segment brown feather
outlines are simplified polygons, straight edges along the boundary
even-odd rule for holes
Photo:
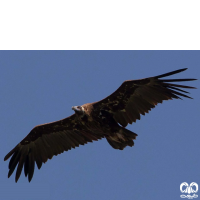
[[[24,166],[24,175],[27,176],[30,182],[34,173],[35,161],[39,170],[48,159],[63,152],[87,143],[95,141],[105,137],[111,146],[114,148],[122,150],[127,146],[133,146],[134,142],[132,141],[136,138],[136,134],[124,128],[123,128],[140,118],[140,114],[144,115],[147,113],[159,103],[161,103],[165,100],[178,99],[181,97],[192,98],[184,93],[189,93],[181,88],[188,89],[196,89],[194,87],[176,84],[172,82],[177,82],[192,81],[197,79],[160,79],[162,78],[176,74],[186,70],[186,68],[184,68],[156,76],[137,80],[128,80],[123,82],[119,88],[107,97],[97,102],[85,104],[81,106],[81,112],[75,111],[75,114],[61,120],[50,123],[44,124],[34,127],[26,137],[5,156],[4,161],[11,157],[9,164],[9,169],[8,176],[9,178],[17,166],[17,169],[15,179],[17,183]]]
[[[125,127],[128,123],[130,124],[140,118],[140,114],[145,114],[159,103],[163,103],[163,100],[176,99],[181,99],[180,96],[190,98],[192,98],[180,92],[186,92],[178,88],[189,88],[193,89],[194,87],[175,84],[172,82],[187,81],[192,81],[197,79],[159,79],[161,78],[179,73],[186,70],[186,68],[177,70],[157,76],[143,79],[135,80],[130,80],[123,82],[121,86],[117,90],[107,97],[97,102],[93,103],[94,111],[102,110],[108,107],[112,112],[115,120],[123,126]],[[122,110],[126,109],[126,115]],[[116,104],[116,100],[119,102]]]

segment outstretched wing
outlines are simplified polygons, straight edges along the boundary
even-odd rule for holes
[[[195,87],[175,84],[172,82],[191,81],[197,79],[159,79],[164,77],[179,73],[187,69],[186,68],[174,71],[157,76],[136,80],[128,80],[122,83],[122,85],[113,93],[104,99],[93,104],[94,110],[98,111],[99,110],[105,110],[109,112],[113,115],[114,119],[124,127],[140,118],[140,114],[144,115],[147,113],[159,103],[161,103],[165,100],[173,99],[182,99],[179,97],[183,97],[192,98],[183,93],[189,93],[179,88],[185,88],[190,89]]]
[[[79,145],[83,145],[94,140],[100,139],[104,137],[103,133],[91,129],[87,129],[83,126],[80,123],[77,119],[75,113],[69,117],[55,122],[54,122],[37,126],[31,130],[31,132],[14,148],[5,156],[4,160],[6,160],[11,156],[12,156],[9,163],[9,169],[8,178],[9,178],[18,164],[15,180],[17,182],[21,174],[22,169],[24,165],[24,170],[25,176],[29,175],[28,176],[29,183],[31,181],[34,171],[35,161],[39,170],[44,162],[45,163],[49,158],[50,159],[55,155],[57,155],[63,152],[79,146]]]

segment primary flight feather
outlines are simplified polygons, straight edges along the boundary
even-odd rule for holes
[[[15,181],[17,182],[24,166],[24,172],[30,182],[33,176],[35,164],[37,164],[38,169],[49,159],[63,152],[95,140],[106,138],[108,142],[113,148],[122,150],[127,146],[133,147],[134,143],[133,140],[136,139],[137,134],[125,128],[128,125],[140,118],[140,114],[144,115],[147,113],[159,103],[162,103],[163,100],[176,99],[181,99],[181,97],[192,98],[184,93],[189,93],[182,89],[194,89],[194,87],[176,84],[172,82],[192,81],[197,79],[160,79],[181,72],[188,68],[184,68],[157,76],[136,80],[127,80],[113,93],[104,99],[97,102],[85,104],[81,106],[73,106],[72,108],[75,112],[74,114],[61,120],[50,123],[39,125],[33,128],[28,135],[7,154],[4,159],[5,160],[11,157],[9,164],[9,169],[8,176],[9,178],[17,166]]]

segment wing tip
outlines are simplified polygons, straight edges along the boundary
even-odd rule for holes
[[[15,178],[15,182],[17,183],[19,179],[19,177],[17,175]]]
[[[170,72],[159,75],[154,77],[154,78],[158,78],[156,79],[161,78],[168,76],[182,72],[188,69],[189,68],[184,68],[176,70]]]
[[[9,158],[8,155],[8,154],[4,157],[4,161],[5,161]]]
[[[10,155],[11,157],[13,153],[18,149],[19,145],[19,144],[13,148],[4,158],[4,161],[8,160],[10,157]]]

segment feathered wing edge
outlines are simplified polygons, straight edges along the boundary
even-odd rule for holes
[[[161,83],[162,86],[168,89],[168,92],[171,92],[174,96],[174,98],[180,98],[181,100],[180,96],[188,98],[193,99],[193,98],[187,95],[183,94],[183,93],[188,93],[188,94],[190,93],[184,90],[180,89],[181,88],[196,89],[196,87],[189,86],[176,84],[172,83],[169,82],[176,82],[193,81],[198,79],[190,79],[192,78],[184,79],[159,79],[161,78],[182,72],[183,71],[187,70],[187,68],[184,68],[182,69],[177,70],[167,73],[157,76],[153,77],[157,79],[158,79],[158,83]],[[180,92],[184,92],[182,93]]]
[[[118,112],[114,112],[114,116],[115,120],[119,123],[124,127],[125,127],[138,119],[139,121],[141,113],[144,116],[146,112],[147,113],[159,103],[163,103],[163,100],[176,99],[181,99],[181,97],[184,97],[192,99],[193,98],[183,93],[190,93],[182,89],[196,89],[195,87],[183,85],[175,84],[173,82],[189,81],[198,80],[196,79],[159,79],[162,78],[176,74],[186,70],[188,68],[184,68],[160,75],[148,78],[137,80],[135,80],[125,81],[124,84],[128,83],[130,87],[134,87],[135,88],[132,95],[131,94],[129,98],[127,101],[125,107],[121,110],[116,111]]]
[[[17,168],[15,179],[16,183],[21,175],[21,173],[24,166],[24,174],[28,177],[29,183],[32,178],[34,173],[35,163],[37,164],[38,169],[40,169],[43,163],[50,159],[54,156],[69,150],[72,148],[78,147],[79,145],[83,145],[89,142],[97,141],[105,136],[99,132],[95,128],[97,127],[91,127],[90,126],[91,130],[66,130],[65,128],[61,131],[57,125],[54,127],[59,129],[56,133],[53,128],[54,133],[50,130],[52,129],[48,127],[46,131],[49,131],[49,133],[41,133],[37,135],[41,135],[33,141],[31,141],[31,137],[35,137],[34,133],[34,129],[38,127],[41,132],[43,129],[42,125],[36,127],[17,145],[5,156],[4,161],[5,161],[11,157],[9,163],[9,167],[8,178],[11,176],[17,166]],[[44,127],[48,126],[49,124],[45,124]],[[50,124],[50,125],[54,124],[54,122]],[[58,123],[62,120],[59,120]],[[27,140],[27,145],[26,143]]]

